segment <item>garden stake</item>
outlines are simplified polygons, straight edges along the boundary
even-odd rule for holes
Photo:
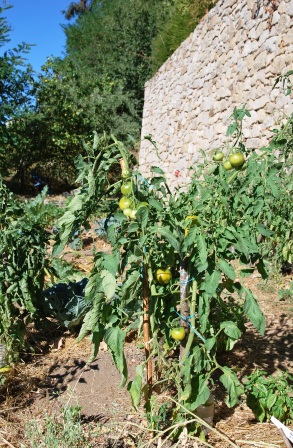
[[[144,262],[143,269],[143,292],[142,290],[143,298],[143,330],[144,340],[145,354],[147,362],[147,386],[146,401],[149,401],[152,391],[152,361],[150,355],[150,325],[149,306],[148,281],[147,266]]]
[[[189,307],[187,297],[187,279],[188,281],[186,267],[187,263],[187,259],[186,258],[181,262],[180,269],[180,313],[182,317],[180,322],[181,326],[185,328],[185,332],[187,335],[188,328],[188,324],[186,320],[187,316],[189,316]],[[180,358],[181,360],[184,354],[186,342],[185,338],[180,344]]]

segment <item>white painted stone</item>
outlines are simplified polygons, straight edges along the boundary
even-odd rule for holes
[[[272,53],[276,51],[277,49],[277,36],[273,36],[266,40],[263,46],[269,53]]]
[[[274,11],[271,23],[273,25],[277,24],[280,20],[280,15],[278,11],[276,11],[278,10]]]
[[[286,10],[287,14],[291,17],[293,17],[293,2],[291,1],[289,1],[286,6]]]
[[[247,148],[254,149],[259,148],[260,139],[258,138],[249,138],[248,140],[247,138],[246,144]]]

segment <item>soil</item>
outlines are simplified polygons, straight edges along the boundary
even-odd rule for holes
[[[57,328],[53,333],[39,332],[32,329],[30,336],[34,340],[36,352],[34,356],[24,355],[23,361],[14,367],[8,377],[0,408],[0,447],[24,448],[33,446],[25,435],[25,427],[27,423],[35,421],[40,425],[45,422],[46,416],[57,416],[65,407],[80,405],[84,433],[88,436],[89,445],[83,444],[78,446],[103,447],[139,447],[172,446],[158,438],[151,444],[143,407],[134,412],[126,387],[119,388],[121,380],[105,344],[101,343],[99,354],[93,363],[87,364],[91,351],[91,342],[86,339],[77,344],[76,336]],[[265,335],[261,336],[255,331],[251,324],[247,324],[247,330],[243,338],[235,347],[232,352],[222,355],[221,363],[232,365],[241,380],[256,368],[264,369],[270,374],[286,370],[293,375],[293,337],[292,333],[293,313],[292,296],[280,302],[277,290],[288,288],[293,275],[280,276],[271,280],[265,285],[255,273],[245,281],[257,296],[267,322]],[[259,447],[284,448],[286,444],[276,427],[271,423],[258,423],[244,401],[231,410],[224,403],[224,391],[218,386],[215,391],[215,405],[214,430],[207,435],[207,446],[219,448],[230,447],[233,440],[234,445],[242,448]],[[104,240],[98,240],[92,228],[84,237],[84,247],[78,253],[67,247],[63,257],[77,266],[85,273],[89,272],[92,260],[92,250],[93,246],[102,250],[110,250]],[[130,379],[134,376],[135,368],[144,358],[143,342],[129,335],[125,347]],[[206,446],[193,441],[186,442],[183,437],[176,446],[181,447]],[[48,448],[52,445],[40,445]]]

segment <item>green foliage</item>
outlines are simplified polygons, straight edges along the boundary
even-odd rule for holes
[[[271,416],[273,416],[286,424],[292,423],[293,417],[293,377],[287,372],[279,372],[276,376],[269,375],[264,371],[257,370],[244,378],[248,381],[244,383],[247,405],[253,412],[257,420],[262,422],[269,421]]]
[[[73,448],[84,447],[88,447],[92,446],[90,443],[82,425],[80,412],[81,408],[78,406],[63,407],[61,416],[55,416],[45,415],[41,426],[39,421],[33,421],[26,425],[25,435],[29,442],[31,448],[66,448],[69,446]],[[21,447],[25,447],[26,445],[21,444]]]
[[[290,300],[293,301],[293,283],[291,280],[289,287],[290,288],[282,288],[278,290],[278,297],[280,301]]]
[[[0,200],[1,206],[0,229],[0,251],[2,261],[0,265],[0,311],[1,315],[0,326],[0,339],[6,344],[9,362],[17,357],[17,352],[25,343],[25,328],[30,318],[36,313],[38,297],[44,287],[44,270],[46,266],[47,246],[51,234],[44,228],[47,218],[46,208],[44,204],[45,191],[33,201],[19,203],[3,184],[0,177]]]
[[[258,221],[259,205],[255,198],[254,182],[258,188],[259,180],[248,167],[245,172],[228,173],[220,165],[211,171],[208,161],[204,159],[194,176],[188,191],[177,190],[173,195],[165,181],[162,170],[154,166],[152,177],[146,180],[135,170],[127,181],[133,184],[132,193],[133,208],[137,209],[135,220],[127,218],[118,207],[117,193],[123,180],[105,189],[106,174],[96,161],[97,138],[93,148],[88,148],[89,157],[80,162],[81,167],[86,167],[78,180],[83,179],[82,189],[69,205],[59,223],[61,230],[54,252],[58,253],[79,225],[83,225],[94,210],[107,212],[106,231],[112,246],[111,255],[99,251],[95,256],[94,267],[85,290],[86,298],[91,304],[91,309],[86,316],[78,339],[91,332],[94,345],[94,355],[98,350],[99,343],[104,336],[115,362],[125,382],[126,374],[123,354],[124,334],[123,327],[135,325],[139,327],[142,309],[143,282],[147,280],[142,271],[143,264],[147,273],[150,298],[150,322],[152,338],[152,356],[156,356],[157,369],[167,375],[165,381],[177,387],[177,396],[191,412],[207,400],[213,373],[217,370],[221,372],[220,380],[227,390],[226,404],[234,407],[243,389],[236,375],[226,366],[221,366],[217,360],[217,352],[224,349],[229,350],[236,344],[245,328],[244,323],[248,318],[263,335],[265,323],[264,317],[252,292],[241,281],[251,270],[251,262],[266,277],[265,265],[256,240],[259,230],[266,234],[266,226],[260,227]],[[169,353],[177,350],[177,343],[170,340],[170,329],[178,325],[178,315],[174,312],[180,304],[180,279],[179,272],[183,265],[190,280],[187,297],[191,316],[188,342],[181,363],[161,352],[159,341],[164,338],[169,347]],[[126,168],[130,164],[124,146],[113,137],[114,143],[103,147],[103,155],[106,160],[115,163],[122,155]],[[252,154],[251,167],[258,171],[260,165],[267,183],[266,168],[270,172],[274,159],[268,164],[269,150],[259,156]],[[136,379],[128,385],[135,407],[139,403],[142,380],[141,371],[137,370]],[[154,274],[157,269],[172,268],[173,280],[165,286],[156,282]],[[197,215],[197,225],[192,225],[184,218],[189,215]],[[251,187],[251,198],[246,194],[247,201],[242,198]],[[234,267],[237,260],[241,261],[239,267]],[[268,186],[277,184],[275,178]],[[116,336],[109,339],[109,331]],[[266,196],[274,195],[267,189]],[[94,208],[89,207],[91,197]],[[190,225],[187,236],[184,230]],[[139,207],[142,202],[150,205]]]
[[[58,320],[61,325],[73,330],[80,325],[88,309],[88,307],[84,299],[84,289],[87,282],[86,278],[79,282],[58,283],[42,291],[37,304],[38,307],[37,316],[44,318],[52,317]]]
[[[154,74],[161,66],[172,54],[196,27],[202,18],[217,2],[216,0],[175,0],[169,10],[169,16],[160,28],[153,41],[152,48],[152,70]]]
[[[142,298],[147,287],[150,302],[149,306],[151,342],[151,358],[155,357],[156,370],[160,372],[159,381],[162,386],[175,391],[176,398],[188,411],[193,412],[208,399],[215,371],[227,391],[226,404],[234,407],[244,390],[236,374],[227,366],[218,364],[218,353],[224,350],[231,350],[245,331],[245,322],[249,319],[260,333],[264,334],[265,320],[256,298],[242,280],[256,269],[263,278],[267,279],[275,232],[272,226],[279,215],[277,231],[292,220],[292,210],[287,205],[291,201],[292,184],[288,177],[288,162],[291,156],[291,117],[280,127],[267,147],[257,151],[245,149],[242,130],[242,121],[249,113],[245,107],[233,110],[232,123],[227,132],[230,142],[225,150],[227,156],[236,152],[244,153],[245,164],[227,172],[222,161],[216,164],[202,152],[202,163],[197,166],[188,189],[177,189],[172,193],[167,184],[162,169],[153,166],[151,178],[145,179],[130,164],[131,158],[123,144],[114,137],[98,139],[96,134],[93,146],[87,146],[87,156],[79,159],[81,188],[59,221],[60,230],[54,252],[58,254],[79,226],[84,226],[93,213],[106,213],[105,228],[112,249],[111,254],[95,253],[94,267],[85,290],[86,301],[91,305],[79,334],[79,341],[89,333],[94,344],[92,357],[97,354],[100,342],[104,337],[124,383],[127,375],[123,349],[125,334],[129,328],[140,328],[143,313]],[[135,379],[128,386],[134,407],[138,406],[144,389],[142,372],[147,360],[137,368]],[[128,198],[135,215],[129,218],[119,207],[120,187],[124,182],[132,184]],[[178,361],[179,342],[170,338],[171,330],[181,323],[186,320],[189,331]],[[107,183],[107,171],[122,158],[127,175],[113,185]],[[156,281],[156,269],[171,269],[173,279],[163,286]],[[185,319],[180,310],[183,300],[187,303],[189,316]],[[151,400],[147,405],[147,411],[152,422],[153,409]],[[98,164],[102,152],[107,167]],[[182,418],[180,407],[174,413],[180,422]],[[188,276],[182,284],[182,269]],[[186,220],[186,216],[197,216],[194,220]],[[161,350],[161,340],[165,348]]]
[[[6,152],[8,147],[14,146],[16,142],[14,134],[11,129],[11,125],[14,119],[32,104],[33,86],[32,73],[32,69],[30,65],[26,64],[25,59],[25,54],[30,50],[30,45],[23,43],[10,50],[6,51],[0,55],[0,172],[5,173],[10,165],[9,160],[10,155]],[[3,15],[6,9],[0,7],[0,48],[9,42],[9,34],[11,29]]]

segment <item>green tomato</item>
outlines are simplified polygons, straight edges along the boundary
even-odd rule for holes
[[[132,219],[135,219],[136,217],[137,210],[136,209],[132,209],[134,210],[131,210],[129,217]]]
[[[175,327],[177,328],[173,328],[171,332],[171,337],[176,340],[182,341],[185,337],[185,331],[184,327]]]
[[[123,210],[124,215],[128,217],[130,217],[130,215],[132,211],[132,209],[128,208],[127,208]]]
[[[137,209],[141,208],[142,207],[147,207],[150,205],[146,202],[140,202],[137,207]]]
[[[121,189],[120,189],[122,194],[125,196],[129,196],[132,192],[132,186],[131,182],[126,183],[122,184]]]
[[[123,179],[127,179],[131,177],[131,171],[128,169],[124,169],[126,170],[122,170],[122,177]]]
[[[233,153],[235,154],[230,155],[229,160],[232,166],[234,167],[238,167],[242,165],[244,163],[245,159],[243,154],[239,152]]]
[[[123,211],[128,208],[131,208],[133,204],[133,201],[131,199],[124,196],[120,199],[119,204],[119,208]]]
[[[225,170],[232,170],[233,168],[233,167],[229,160],[225,160],[227,161],[223,162],[223,167],[224,165]]]
[[[223,152],[218,150],[218,152],[217,150],[213,156],[213,160],[216,161],[222,161],[224,157],[224,153]]]
[[[167,285],[170,281],[172,278],[172,274],[170,270],[168,269],[162,270],[164,269],[158,269],[155,274],[155,277],[158,283],[162,285]]]

